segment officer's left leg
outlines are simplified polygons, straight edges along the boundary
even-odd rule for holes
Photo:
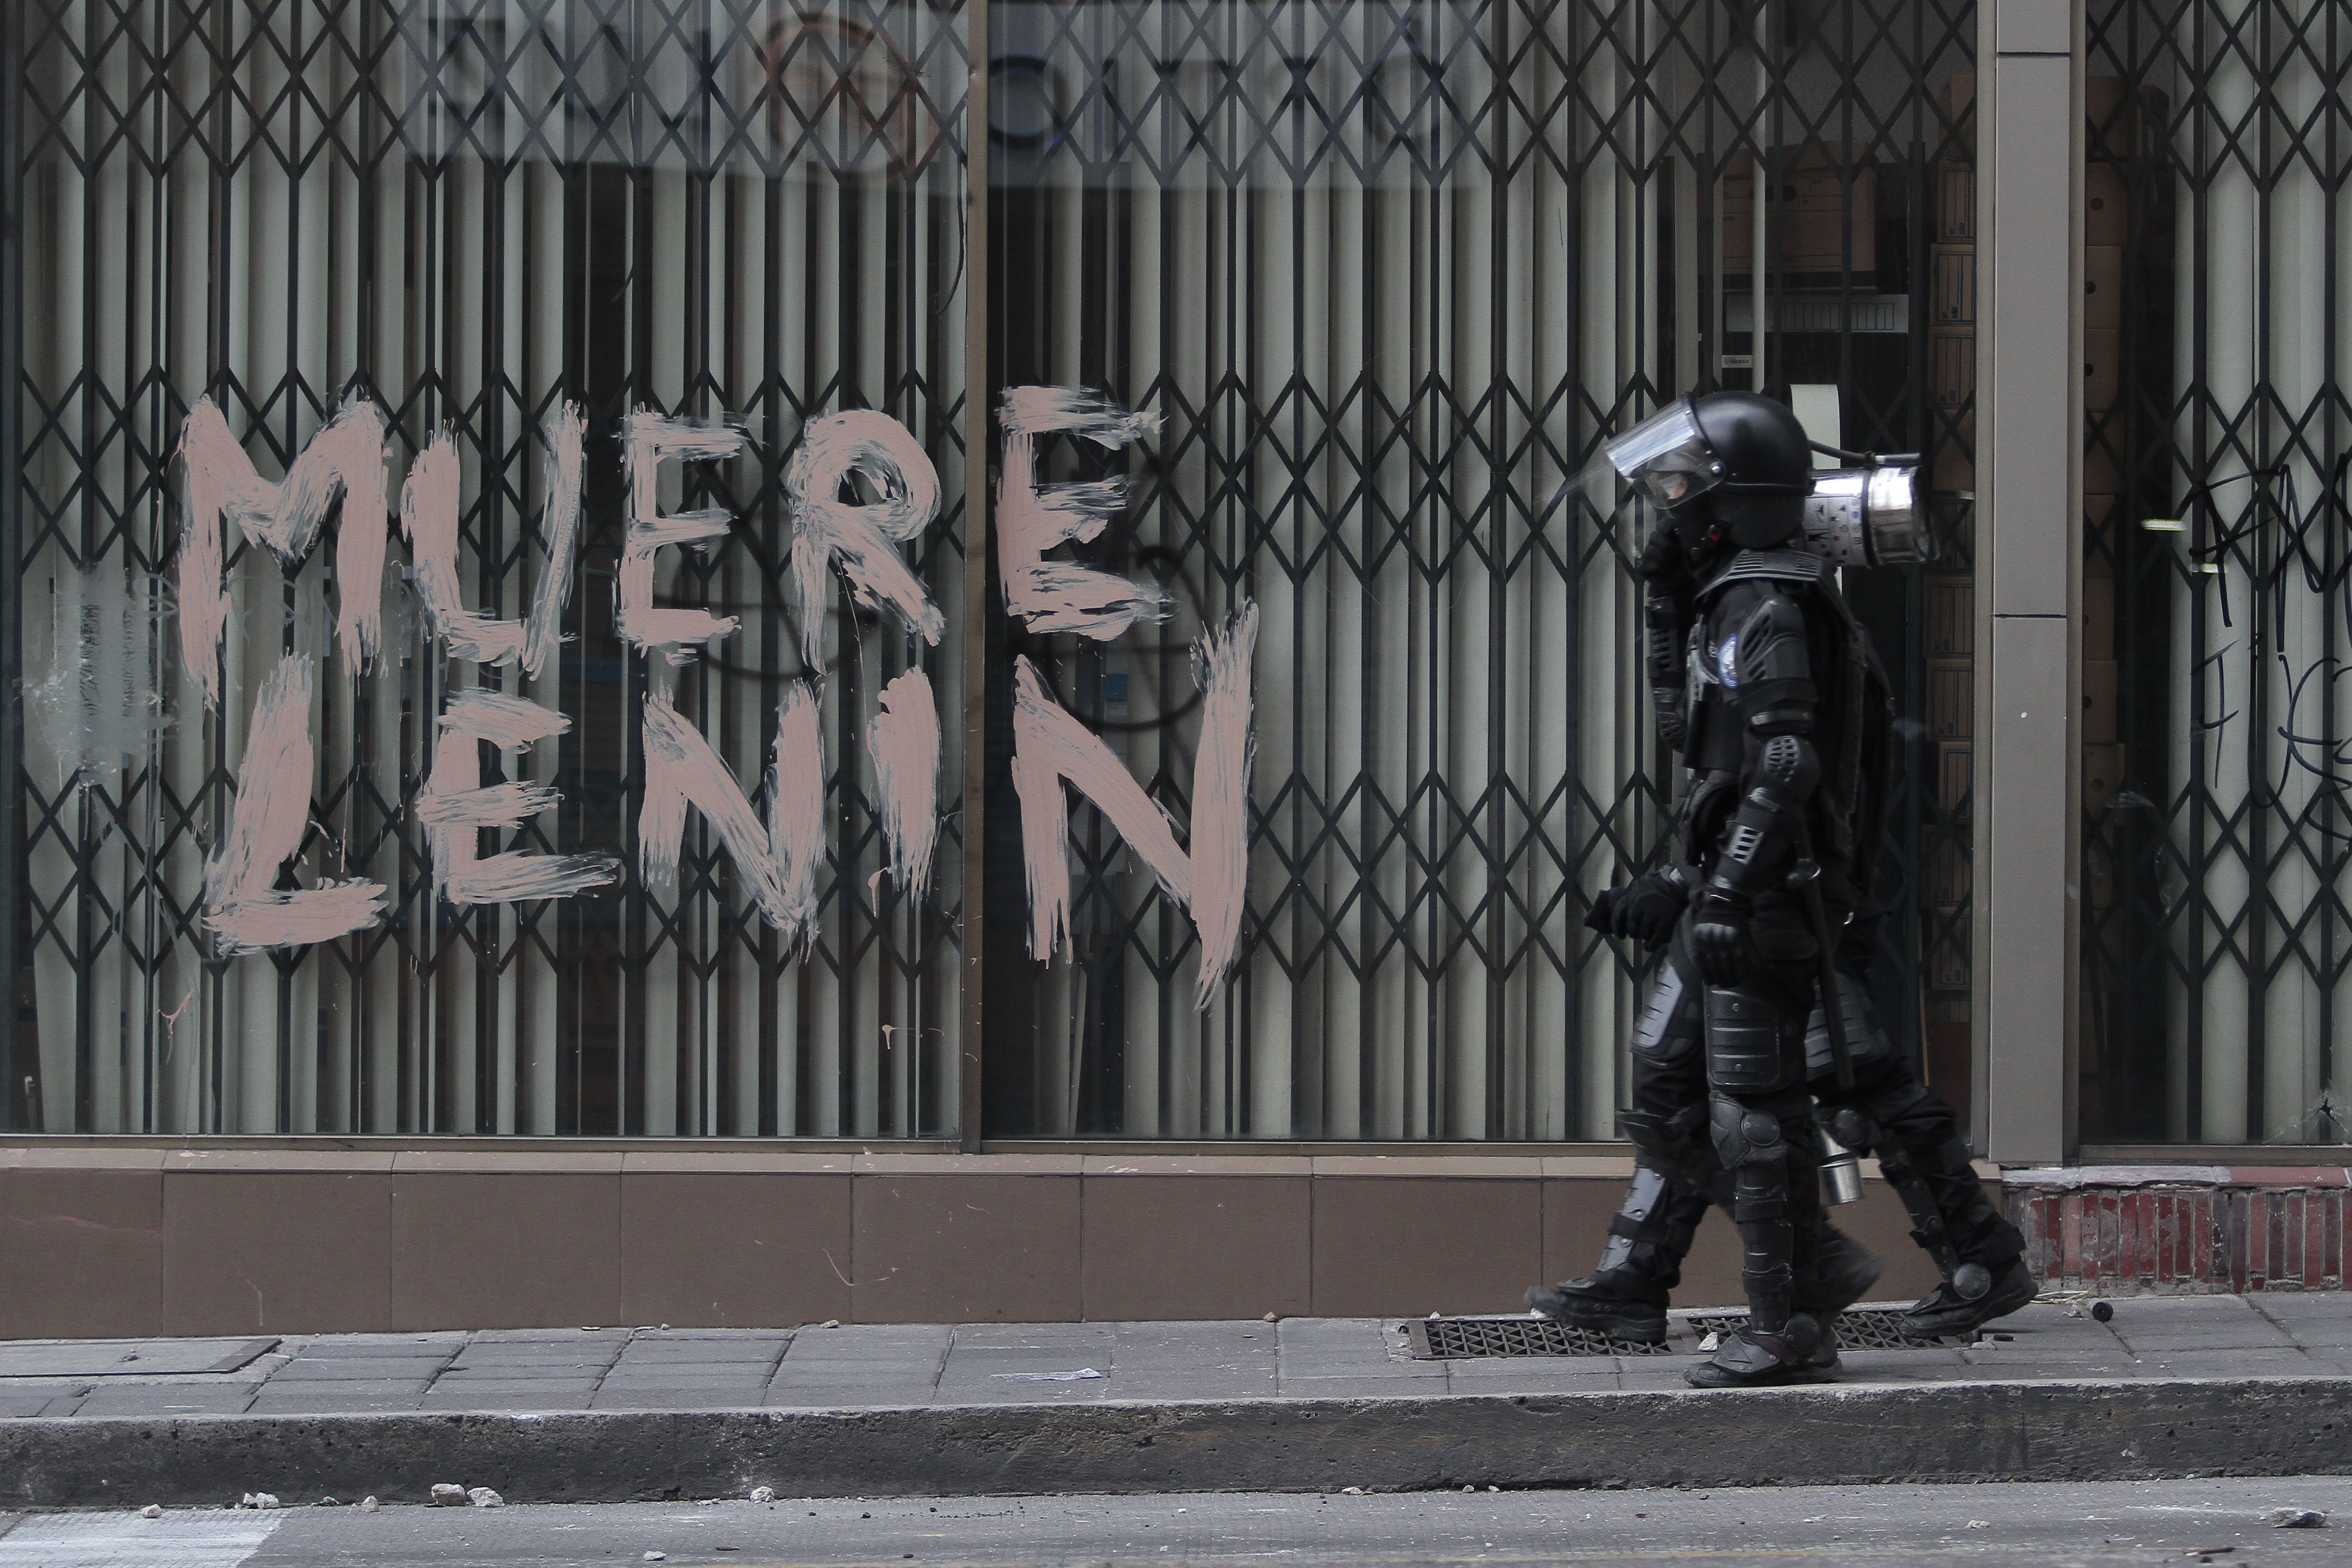
[[[2023,1239],[1987,1197],[1950,1105],[1920,1080],[1872,1013],[1864,986],[1854,976],[1840,973],[1841,989],[1856,1082],[1851,1089],[1838,1089],[1831,1073],[1826,1030],[1816,1006],[1807,1038],[1809,1067],[1830,1133],[1850,1149],[1876,1155],[1884,1176],[1911,1214],[1914,1238],[1935,1260],[1945,1282],[1906,1315],[1906,1329],[1922,1336],[1963,1335],[2032,1301],[2040,1287],[2022,1258]]]
[[[1687,1381],[1700,1387],[1761,1385],[1824,1374],[1837,1365],[1825,1324],[1794,1310],[1797,1270],[1812,1260],[1800,1249],[1823,1231],[1818,1187],[1819,1157],[1811,1125],[1811,1100],[1804,1078],[1804,1036],[1810,1000],[1789,978],[1760,965],[1738,986],[1706,988],[1702,1004],[1712,1126],[1718,1154],[1733,1177],[1733,1215],[1741,1234],[1749,1324],[1726,1340],[1713,1359],[1690,1369]]]

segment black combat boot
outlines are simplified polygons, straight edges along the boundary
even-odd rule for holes
[[[2040,1286],[2022,1259],[2023,1237],[1988,1198],[1950,1108],[1924,1086],[1906,1080],[1862,1108],[1845,1107],[1833,1113],[1831,1129],[1843,1143],[1876,1150],[1883,1174],[1914,1218],[1913,1238],[1934,1258],[1946,1282],[1904,1314],[1905,1331],[1916,1337],[1965,1337],[2033,1300]]]
[[[1964,1338],[1973,1336],[1983,1325],[2015,1311],[2035,1300],[2041,1287],[2021,1257],[2012,1257],[1994,1268],[1979,1262],[1961,1265],[1948,1280],[1906,1312],[1902,1321],[1906,1332],[1919,1338]]]
[[[1822,1289],[1822,1239],[1831,1233],[1819,1203],[1817,1167],[1809,1143],[1793,1135],[1810,1131],[1804,1109],[1741,1105],[1718,1092],[1712,1100],[1717,1146],[1733,1172],[1733,1215],[1740,1228],[1743,1248],[1742,1276],[1749,1310],[1748,1323],[1724,1337],[1713,1357],[1686,1370],[1685,1380],[1697,1388],[1752,1387],[1824,1379],[1839,1368],[1833,1335],[1810,1313],[1794,1309],[1800,1237],[1804,1238],[1805,1262]],[[1841,1267],[1842,1280],[1857,1272],[1849,1258]]]
[[[1667,1307],[1671,1290],[1679,1281],[1679,1265],[1708,1205],[1707,1196],[1686,1190],[1646,1160],[1639,1163],[1620,1209],[1611,1223],[1609,1239],[1599,1267],[1590,1275],[1554,1285],[1531,1288],[1525,1296],[1528,1307],[1557,1321],[1642,1343],[1661,1343],[1667,1338]]]
[[[1809,1314],[1793,1314],[1778,1333],[1743,1328],[1726,1335],[1714,1356],[1685,1370],[1685,1382],[1696,1388],[1756,1387],[1825,1380],[1835,1373],[1840,1365],[1832,1339]]]

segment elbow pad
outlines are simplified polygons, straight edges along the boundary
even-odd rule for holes
[[[1795,734],[1780,734],[1766,742],[1750,785],[1729,824],[1709,887],[1750,899],[1779,883],[1783,868],[1804,848],[1808,837],[1804,813],[1822,779],[1819,755],[1809,740]]]

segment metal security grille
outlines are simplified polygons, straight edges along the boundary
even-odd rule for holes
[[[1654,861],[1667,798],[1638,677],[1632,560],[1649,521],[1586,475],[1603,436],[1685,388],[1827,386],[1843,445],[1965,457],[1966,393],[1936,379],[1928,276],[1944,165],[1958,158],[1976,13],[1938,0],[1232,4],[1057,0],[990,6],[989,206],[966,222],[966,18],[958,5],[856,0],[35,0],[5,9],[7,190],[25,216],[1,261],[16,472],[0,500],[10,667],[24,686],[0,770],[20,781],[0,903],[21,1003],[0,1027],[6,1123],[57,1131],[966,1136],[956,935],[968,912],[984,930],[986,1131],[1201,1138],[1607,1139],[1646,963],[1581,929],[1593,893]],[[559,669],[532,685],[444,660],[405,586],[387,592],[385,669],[352,680],[327,647],[332,547],[288,574],[254,552],[236,558],[226,701],[207,711],[178,669],[166,592],[182,511],[173,444],[201,393],[273,480],[352,393],[379,404],[394,432],[389,489],[444,422],[463,456],[463,590],[485,615],[515,615],[547,569],[539,427],[567,399],[589,417],[584,542]],[[698,816],[675,885],[508,908],[437,901],[415,809],[446,699],[478,682],[570,715],[573,729],[488,775],[558,787],[564,804],[484,848],[636,856],[645,699],[667,692],[751,787],[787,681],[822,682],[828,811],[821,927],[805,955],[784,950]],[[1024,652],[1181,821],[1197,731],[1184,645],[1245,597],[1260,606],[1250,903],[1238,975],[1209,1014],[1192,1010],[1192,930],[1087,809],[1074,816],[1076,963],[1042,972],[1021,952],[1025,878],[1006,763],[1011,661]],[[1135,504],[1081,555],[1168,586],[1174,619],[1102,647],[965,618],[965,452],[986,418],[964,401],[971,308],[985,312],[986,384],[1087,385],[1165,417],[1160,436],[1117,457],[1047,443],[1049,479],[1132,466]],[[946,508],[908,555],[948,621],[933,651],[841,596],[809,669],[786,608],[783,468],[803,418],[879,407],[911,428],[939,470]],[[285,651],[323,656],[306,876],[368,877],[393,890],[380,929],[311,949],[224,963],[202,930],[203,868],[231,804],[255,680]],[[1939,624],[1919,578],[1850,583],[1895,669],[1909,736],[1886,870],[1883,1013],[1906,1041],[1966,1026],[1966,737],[1935,733]],[[750,422],[745,457],[672,470],[663,509],[725,508],[738,521],[714,551],[664,555],[661,600],[742,617],[742,631],[683,668],[628,652],[611,618],[624,513],[615,433],[635,407]],[[921,909],[888,881],[865,727],[882,683],[915,663],[950,709],[974,668],[989,689],[984,889],[962,885],[960,725],[948,722],[940,876]],[[1967,567],[1963,482],[1939,504],[1949,581]],[[971,247],[989,258],[990,297],[966,300]]]
[[[1928,268],[1940,166],[1960,156],[1973,8],[1918,3],[1608,5],[1565,0],[1346,5],[1054,0],[993,11],[992,321],[997,382],[1087,386],[1165,419],[1143,447],[1047,451],[1058,477],[1127,476],[1132,501],[1085,558],[1166,585],[1175,616],[1102,645],[1005,628],[991,657],[1028,654],[1181,822],[1195,742],[1185,643],[1246,598],[1261,609],[1249,950],[1223,1000],[1193,1012],[1192,929],[1107,829],[1078,816],[1074,965],[1040,972],[1023,953],[1020,858],[1003,756],[992,752],[987,1037],[991,1133],[1428,1140],[1608,1138],[1646,964],[1580,926],[1594,892],[1653,863],[1667,802],[1637,668],[1635,556],[1650,520],[1589,472],[1602,437],[1686,388],[1826,385],[1844,445],[1962,459],[1940,516],[1951,574],[1968,569],[1967,398],[1930,399]],[[1916,574],[1849,582],[1896,671],[1909,741],[1888,868],[1884,1008],[1901,1038],[1918,1042],[1921,958],[1935,948],[1945,1024],[1964,1032],[1968,668],[1954,672],[1958,734],[1927,735],[1927,591]],[[1967,627],[1965,576],[1952,611],[1937,624]]]
[[[785,592],[784,461],[803,418],[845,408],[882,408],[912,429],[940,471],[947,506],[911,559],[952,618],[962,597],[962,27],[958,6],[845,0],[272,0],[271,4],[27,0],[10,8],[11,184],[23,204],[14,402],[22,476],[5,498],[12,669],[28,677],[7,769],[23,784],[7,889],[22,996],[5,1059],[6,1124],[53,1131],[923,1135],[956,1124],[956,856],[950,843],[930,909],[916,909],[886,880],[865,725],[881,684],[917,657],[952,702],[965,639],[956,620],[934,654],[842,598],[827,619],[821,668],[803,670]],[[572,900],[459,908],[436,899],[415,808],[447,691],[520,679],[448,660],[420,626],[413,583],[388,593],[383,668],[361,675],[327,653],[329,552],[282,575],[257,550],[238,554],[224,702],[209,712],[178,667],[166,582],[181,531],[174,445],[191,403],[207,394],[271,481],[352,393],[387,411],[394,482],[437,426],[453,429],[463,458],[462,585],[482,614],[516,615],[546,566],[539,426],[567,398],[588,416],[583,548],[560,661],[527,694],[573,725],[507,768],[564,796],[494,848],[614,853],[632,868],[617,888]],[[694,818],[675,888],[647,888],[634,873],[645,698],[663,691],[753,785],[786,682],[821,680],[831,816],[819,931],[803,957],[761,921],[710,829]],[[255,681],[285,650],[322,656],[308,869],[387,884],[392,908],[375,931],[265,958],[218,960],[202,926],[203,858],[224,830]],[[749,421],[747,455],[665,481],[664,508],[724,507],[738,521],[708,553],[667,552],[657,595],[741,616],[743,629],[682,669],[636,654],[614,636],[614,574],[624,516],[616,430],[635,407]]]
[[[2115,794],[2088,801],[2084,862],[2084,1134],[2117,1142],[2341,1142],[2352,1134],[2343,1104],[2343,1042],[2352,1017],[2352,816],[2345,794],[2352,710],[2340,675],[2352,647],[2352,405],[2347,405],[2352,158],[2352,26],[2342,5],[2263,0],[2105,0],[2089,9],[2090,144],[2086,281],[2113,285],[2120,309],[2091,331],[2085,583],[2086,778],[2105,763]]]

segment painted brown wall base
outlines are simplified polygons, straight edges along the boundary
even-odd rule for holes
[[[384,1152],[18,1146],[0,1150],[0,1337],[111,1337],[595,1325],[784,1326],[832,1319],[864,1322],[1113,1321],[1513,1311],[1528,1285],[1589,1270],[1631,1165],[1620,1158],[1347,1156],[1212,1157],[813,1152]],[[1888,1261],[1878,1297],[1916,1298],[1935,1281],[1898,1203],[1874,1180],[1864,1203],[1837,1212],[1838,1222]],[[1676,1300],[1688,1306],[1738,1299],[1737,1240],[1719,1217],[1704,1226]]]

